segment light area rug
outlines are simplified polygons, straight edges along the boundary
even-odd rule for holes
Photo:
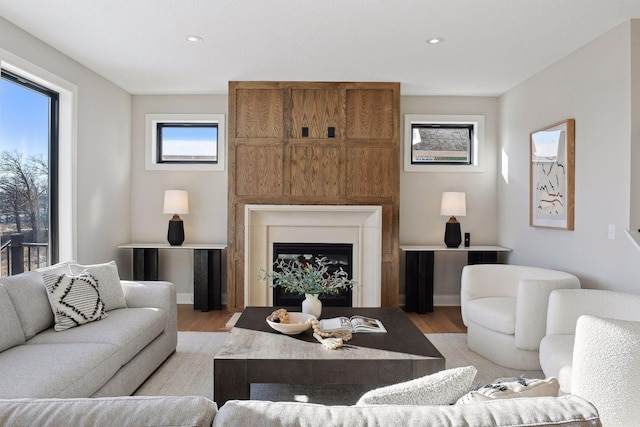
[[[228,336],[228,332],[178,332],[177,351],[166,360],[134,394],[139,395],[199,395],[214,400],[213,391],[213,358]],[[527,378],[544,378],[542,371],[523,371],[501,367],[470,351],[466,345],[466,334],[450,334],[427,334],[426,336],[445,357],[447,369],[472,365],[479,371],[473,383],[484,385],[497,378],[513,377],[523,375]],[[301,401],[317,403],[350,405],[355,403],[359,397],[371,387],[367,386],[293,386],[278,384],[256,384],[251,386],[251,398],[261,400],[284,401]]]

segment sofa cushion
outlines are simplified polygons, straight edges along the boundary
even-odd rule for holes
[[[355,405],[382,404],[411,405],[441,405],[452,404],[469,389],[478,370],[472,366],[444,370],[436,373],[412,380],[372,390],[364,394]]]
[[[66,274],[58,275],[51,275],[46,273],[42,276],[48,293],[49,301],[54,314],[55,323],[54,330],[61,331],[101,319],[106,317],[104,306],[95,279],[89,274],[84,273],[77,276],[70,276]]]
[[[211,426],[217,411],[217,405],[205,397],[195,396],[138,396],[134,397],[126,396],[125,397],[58,399],[30,399],[0,400],[0,425],[7,427],[15,427],[28,425],[51,426],[112,426],[127,427],[150,426],[172,426],[176,427],[197,426]]]
[[[490,297],[471,300],[466,303],[466,314],[471,321],[491,330],[509,335],[515,334],[515,323],[516,299],[508,297]]]
[[[30,345],[17,346],[0,353],[0,398],[47,397],[75,397],[90,396],[118,371],[120,364],[117,357],[118,348],[112,344],[102,343],[66,343],[62,344]]]
[[[38,333],[51,327],[54,323],[54,317],[51,309],[42,277],[39,272],[32,271],[0,279],[5,286],[10,297],[19,319],[26,339],[29,339]]]
[[[420,406],[400,405],[346,406],[328,406],[291,402],[272,402],[245,400],[228,400],[219,410],[214,420],[213,427],[259,426],[264,427],[287,427],[291,426],[322,427],[339,425],[353,427],[380,426],[436,426],[440,427],[457,426],[475,427],[498,426],[586,426],[593,427],[600,426],[597,409],[581,397],[571,395],[560,397],[544,397],[524,399],[505,399],[469,405]]]
[[[108,313],[108,317],[98,322],[88,323],[76,328],[69,329],[61,332],[56,332],[52,329],[42,332],[27,342],[28,345],[77,343],[107,343],[118,347],[117,357],[119,365],[124,365],[136,355],[166,329],[168,322],[168,316],[165,310],[154,308],[128,308],[114,310]]]
[[[472,390],[461,397],[455,404],[467,404],[481,402],[489,400],[532,397],[553,396],[558,396],[559,385],[557,379],[553,377],[545,379],[528,379],[521,377],[516,378],[500,379],[490,384],[483,386],[476,390]]]
[[[0,283],[0,352],[25,342],[25,336],[18,315],[15,310],[6,289],[4,285]]]
[[[105,312],[119,308],[126,308],[126,303],[124,293],[121,284],[117,266],[115,260],[108,263],[89,265],[82,265],[75,263],[68,264],[72,274],[76,275],[86,272],[92,275],[96,279],[101,297],[105,306]]]

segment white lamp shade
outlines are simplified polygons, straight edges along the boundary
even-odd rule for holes
[[[464,192],[442,192],[441,209],[441,216],[466,216],[466,200]]]
[[[188,192],[183,190],[165,190],[163,214],[189,214],[188,199]]]

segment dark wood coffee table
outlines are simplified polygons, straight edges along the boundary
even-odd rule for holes
[[[297,335],[289,336],[278,333],[269,327],[265,319],[275,309],[271,307],[247,307],[232,330],[224,345],[214,357],[214,399],[220,407],[229,399],[250,399],[250,383],[316,384],[370,384],[376,386],[410,380],[445,369],[445,359],[400,308],[323,308],[322,317],[327,318],[357,314],[380,319],[388,333],[357,333],[343,348],[336,350],[327,350],[313,338],[311,329]],[[288,311],[299,311],[299,308],[292,308]]]

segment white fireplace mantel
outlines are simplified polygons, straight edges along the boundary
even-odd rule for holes
[[[246,306],[273,306],[273,293],[268,283],[259,279],[260,268],[272,271],[273,243],[345,243],[353,245],[353,266],[352,277],[360,284],[354,288],[352,306],[357,307],[380,307],[381,301],[382,206],[352,205],[345,206],[329,205],[245,205],[244,300]]]

